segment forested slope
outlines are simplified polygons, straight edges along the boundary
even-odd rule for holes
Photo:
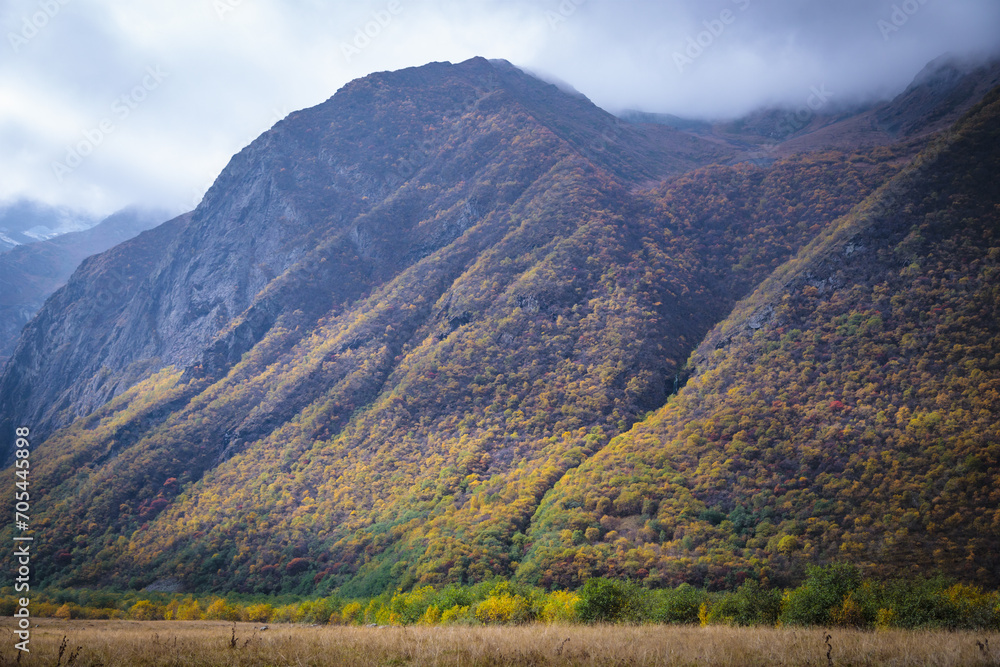
[[[195,212],[88,261],[29,326],[0,384],[0,408],[39,435],[32,454],[32,512],[40,532],[37,576],[44,585],[176,585],[190,590],[370,594],[398,586],[476,581],[496,574],[569,587],[598,572],[662,583],[684,580],[721,587],[747,576],[795,578],[802,564],[841,557],[887,568],[906,549],[955,576],[990,576],[985,526],[953,518],[970,507],[990,508],[996,461],[985,421],[995,417],[992,234],[996,226],[994,99],[913,161],[914,145],[797,154],[765,166],[713,164],[730,149],[681,130],[622,125],[599,108],[500,63],[476,60],[374,75],[348,85],[324,105],[293,114],[235,158]],[[117,299],[104,299],[108,277],[122,277]]]
[[[844,559],[883,575],[939,572],[993,585],[1000,581],[1000,509],[1000,326],[1000,193],[995,176],[1000,165],[1000,95],[995,91],[955,129],[941,137],[907,169],[776,272],[709,335],[691,360],[694,375],[688,385],[663,408],[567,475],[544,500],[528,536],[533,546],[518,574],[529,579],[569,586],[594,573],[632,576],[658,582],[730,585],[750,575],[785,584],[801,575],[803,564]]]

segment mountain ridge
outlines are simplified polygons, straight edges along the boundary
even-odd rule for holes
[[[407,115],[413,108],[392,109],[392,118],[381,127],[372,127],[361,104],[377,98],[387,81],[405,81],[404,90],[416,90],[437,100],[427,108],[443,116],[426,120],[446,124],[481,105],[505,104],[494,88],[502,81],[529,79],[506,64],[500,73],[484,59],[474,59],[459,66],[437,64],[390,73],[375,74],[345,86],[341,93],[305,114],[319,123],[337,113],[348,114],[349,129],[331,134],[328,148],[310,137],[315,131],[299,122],[305,112],[295,112],[235,156],[192,215],[187,230],[164,251],[171,254],[147,279],[168,284],[186,281],[189,287],[129,306],[128,328],[117,334],[101,364],[115,375],[139,359],[159,359],[158,365],[192,366],[216,332],[240,317],[263,287],[295,264],[329,223],[320,221],[327,209],[343,224],[366,211],[391,187],[401,187],[428,168],[420,146],[412,137],[417,128]],[[357,146],[360,135],[376,138],[401,118],[407,119],[410,129],[399,136],[403,145],[394,147],[395,155],[376,162],[362,157]],[[61,391],[57,385],[31,407],[11,406],[8,412],[20,412],[44,434],[66,422],[44,417],[43,403],[54,404]],[[291,170],[299,180],[322,182],[331,168],[335,179],[318,192],[334,192],[317,200],[312,193],[296,205],[296,184],[286,176]],[[376,219],[362,217],[345,252],[367,253],[365,222],[380,224]],[[598,118],[603,133],[613,126],[612,117],[591,104],[574,98],[567,104],[574,109],[583,108]],[[426,87],[426,78],[442,71],[459,74],[443,88]],[[600,157],[616,140],[601,134],[597,143],[584,145]],[[210,283],[209,275],[232,276],[205,294],[199,286]],[[300,233],[299,248],[282,248],[285,233]],[[528,86],[551,96],[556,87],[530,79]],[[318,151],[315,157],[291,160],[300,151]],[[243,227],[249,219],[261,229],[249,234]],[[0,389],[0,395],[22,394],[10,385]],[[129,379],[117,383],[109,396],[130,385]],[[484,191],[479,197],[484,201],[496,200],[497,194]],[[370,270],[379,264],[378,256],[366,257]],[[143,289],[154,295],[163,290],[152,283]],[[188,264],[171,267],[171,257],[180,258]],[[234,358],[246,350],[239,349],[220,358]],[[213,257],[216,264],[208,267],[201,257]],[[272,147],[280,141],[283,148],[273,156]],[[230,258],[225,267],[217,263],[223,257]],[[258,321],[258,327],[271,320],[266,316]],[[438,129],[432,124],[428,142]],[[449,232],[441,230],[438,238],[443,240]],[[523,105],[516,98],[506,104]],[[77,417],[86,409],[74,409]]]
[[[144,585],[172,578],[193,590],[378,592],[396,586],[475,581],[495,574],[574,586],[583,572],[606,571],[661,583],[673,577],[710,576],[715,587],[741,576],[769,576],[731,548],[704,567],[677,550],[668,566],[632,566],[637,550],[680,549],[693,512],[721,512],[702,500],[654,520],[668,494],[651,490],[606,494],[603,484],[629,475],[614,470],[620,451],[641,431],[659,432],[663,410],[687,397],[707,376],[699,368],[728,352],[698,345],[726,340],[720,322],[753,320],[751,329],[770,333],[774,316],[740,303],[766,279],[789,271],[799,252],[841,228],[843,217],[897,175],[918,148],[912,142],[855,151],[812,151],[750,164],[692,133],[630,125],[501,63],[478,60],[375,75],[350,83],[324,104],[291,115],[236,156],[195,210],[85,263],[28,327],[0,383],[0,408],[39,432],[37,516],[46,533],[38,576],[52,585]],[[795,563],[830,557],[827,551],[777,547],[807,533],[779,522],[760,548]],[[118,299],[100,299],[102,280],[121,283]],[[595,489],[567,501],[578,479]],[[673,463],[652,457],[651,469],[672,472]],[[676,145],[703,146],[677,155]],[[538,118],[558,119],[558,131]]]

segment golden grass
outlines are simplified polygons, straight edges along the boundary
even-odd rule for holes
[[[722,627],[615,626],[437,627],[310,627],[274,624],[261,633],[254,624],[236,624],[236,648],[231,647],[234,626],[221,622],[152,622],[37,619],[38,627],[32,628],[31,656],[21,658],[20,665],[67,666],[74,651],[73,666],[140,667],[148,665],[261,667],[275,665],[346,665],[355,666],[412,665],[477,667],[517,665],[604,665],[613,666],[663,665],[774,666],[797,665],[828,666],[823,629],[745,629]],[[967,632],[907,631],[871,632],[831,630],[832,665],[910,666],[922,665],[953,666],[1000,665],[1000,635]],[[0,622],[0,636],[7,636],[0,647],[0,665],[16,665],[12,618]],[[59,648],[64,635],[68,642],[59,663]],[[984,651],[976,645],[989,639],[989,651]]]

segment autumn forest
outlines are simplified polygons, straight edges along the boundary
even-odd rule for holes
[[[86,261],[26,328],[0,379],[2,413],[33,427],[31,480],[36,576],[49,616],[412,624],[628,621],[881,627],[1000,627],[1000,566],[1000,92],[970,102],[945,123],[821,143],[803,151],[747,128],[697,132],[661,123],[623,121],[499,61],[473,60],[373,75],[352,82],[319,107],[293,113],[235,157],[195,211]],[[7,466],[0,485],[13,487],[17,468]]]

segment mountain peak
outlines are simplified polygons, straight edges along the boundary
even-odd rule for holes
[[[941,55],[928,63],[915,77],[907,89],[909,90],[919,86],[925,86],[946,85],[955,81],[962,76],[971,72],[979,67],[983,67],[983,61],[965,56],[960,56],[950,52]]]
[[[87,260],[28,325],[0,380],[0,439],[29,424],[33,438],[34,521],[47,527],[36,579],[47,585],[142,586],[170,577],[189,590],[367,595],[399,587],[476,581],[501,574],[544,585],[574,585],[594,574],[642,579],[652,586],[686,581],[713,586],[789,573],[844,552],[888,568],[897,554],[883,538],[925,525],[907,545],[950,546],[941,567],[996,547],[969,537],[989,526],[956,526],[951,518],[963,492],[983,507],[996,486],[997,448],[966,437],[967,419],[1000,423],[985,401],[942,415],[950,395],[958,404],[996,379],[990,312],[981,310],[996,278],[999,254],[989,246],[997,140],[994,107],[932,145],[897,179],[913,145],[806,152],[756,165],[724,164],[739,152],[734,143],[660,124],[627,123],[516,68],[480,59],[375,74],[351,83],[323,104],[291,114],[233,158],[196,210]],[[745,345],[715,328],[761,284],[780,295],[748,319]],[[896,446],[912,464],[905,489],[873,486],[891,478],[880,454]],[[921,481],[967,471],[969,484],[941,488]],[[696,371],[687,389],[685,362],[698,349],[712,367]],[[847,246],[837,241],[862,219],[873,222]],[[977,318],[985,323],[969,341],[956,325]],[[922,391],[950,368],[949,385]],[[844,514],[863,500],[868,519]]]
[[[39,432],[46,432],[92,410],[150,374],[167,366],[222,374],[286,313],[299,310],[308,318],[322,315],[335,303],[355,300],[425,257],[449,245],[480,220],[504,211],[549,169],[568,164],[629,182],[657,177],[715,159],[719,146],[683,139],[687,153],[678,157],[663,149],[674,136],[629,127],[581,97],[571,96],[508,64],[477,58],[456,64],[435,63],[393,72],[379,72],[349,83],[323,104],[290,114],[232,158],[191,216],[171,227],[184,226],[145,268],[126,302],[85,306],[91,335],[85,345],[93,355],[62,345],[44,353],[48,361],[38,365],[38,346],[62,336],[78,339],[82,323],[47,312],[24,333],[34,344],[14,352],[12,365],[0,381],[0,394],[14,412],[30,416]],[[71,281],[58,303],[64,308],[70,293],[83,302],[99,298],[88,285]],[[39,377],[53,378],[52,369],[72,367],[79,377],[39,384]],[[335,275],[348,276],[331,289],[317,287]],[[37,329],[55,316],[59,333]]]

